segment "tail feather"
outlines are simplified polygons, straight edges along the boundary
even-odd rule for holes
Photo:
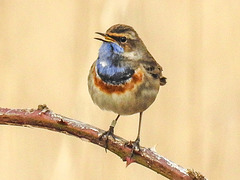
[[[168,78],[162,76],[161,78],[160,76],[160,85],[163,86],[167,83],[166,79]]]

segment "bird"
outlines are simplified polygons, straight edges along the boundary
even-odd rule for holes
[[[140,132],[143,112],[154,102],[159,91],[160,86],[166,85],[166,78],[162,74],[163,68],[156,61],[147,49],[137,32],[131,26],[123,24],[117,24],[110,27],[105,33],[97,32],[95,33],[101,36],[95,39],[103,42],[99,50],[97,59],[91,66],[88,77],[88,90],[93,102],[101,109],[114,112],[118,115],[112,122],[108,131],[104,132],[100,137],[106,136],[106,140],[105,151],[108,147],[108,137],[111,136],[115,139],[114,128],[120,116],[125,115],[130,115],[139,113],[138,133],[135,141],[131,141],[132,152],[140,152]]]

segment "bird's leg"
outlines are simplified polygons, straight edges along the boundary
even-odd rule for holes
[[[100,140],[104,137],[106,137],[105,144],[105,150],[107,153],[108,145],[108,137],[111,136],[115,141],[114,128],[116,124],[118,119],[119,119],[120,115],[118,115],[115,120],[113,120],[110,126],[108,131],[104,132],[99,138]]]
[[[133,142],[133,146],[134,150],[140,151],[140,144],[139,146],[140,140],[140,134],[141,128],[142,114],[144,112],[140,112],[139,120],[139,124],[137,137],[135,141]]]
[[[143,112],[140,112],[139,120],[139,124],[137,137],[135,141],[131,142],[131,141],[126,145],[132,148],[131,156],[129,157],[132,157],[134,153],[135,152],[139,152],[140,150],[140,143],[139,145],[140,141],[140,134],[141,126],[142,116]]]

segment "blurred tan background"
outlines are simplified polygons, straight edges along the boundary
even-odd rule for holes
[[[240,1],[232,0],[227,1],[207,0],[200,1],[156,0],[123,0],[119,1],[109,0],[94,1],[72,0],[0,0],[0,106],[11,108],[36,108],[38,104],[46,103],[54,112],[89,123],[107,130],[111,121],[116,115],[110,112],[102,111],[92,102],[87,89],[87,77],[90,66],[97,57],[98,49],[101,43],[93,39],[96,31],[105,32],[112,24],[121,23],[133,26],[145,43],[151,53],[164,68],[164,74],[168,79],[168,84],[162,88],[154,104],[144,113],[141,138],[141,145],[152,148],[157,143],[157,152],[186,168],[193,168],[201,172],[209,178],[215,180],[238,179],[240,174],[240,24]],[[126,168],[124,163],[116,156],[111,153],[105,153],[104,149],[71,136],[40,129],[8,126],[0,126],[0,180],[43,180],[112,179],[119,180],[126,179],[137,180],[150,179],[155,180],[165,178],[137,164],[133,164]],[[138,115],[121,117],[115,130],[116,134],[133,141],[137,133]]]

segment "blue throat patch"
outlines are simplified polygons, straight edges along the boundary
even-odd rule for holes
[[[134,73],[134,70],[128,67],[123,65],[122,61],[124,60],[122,55],[121,55],[124,51],[122,47],[121,47],[115,43],[111,43],[103,42],[103,43],[99,50],[99,58],[98,56],[96,67],[97,65],[97,72],[100,77],[104,82],[109,83],[115,85],[123,84],[130,78],[131,78]]]

